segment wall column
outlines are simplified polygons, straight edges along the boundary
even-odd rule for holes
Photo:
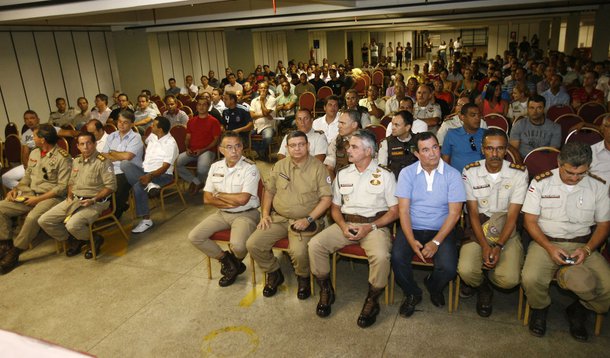
[[[580,13],[576,12],[569,14],[567,20],[566,34],[564,48],[564,53],[571,54],[574,49],[578,47],[578,39],[580,23]]]
[[[596,11],[594,30],[592,42],[592,61],[603,61],[607,59],[608,55],[608,46],[610,42],[610,5],[601,5],[597,12]]]

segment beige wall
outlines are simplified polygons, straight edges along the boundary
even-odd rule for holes
[[[252,32],[249,30],[237,30],[233,31],[225,31],[227,50],[226,48],[228,63],[235,71],[238,69],[242,69],[246,76],[254,70],[256,65],[254,59],[254,50],[252,38]]]
[[[308,32],[304,30],[287,30],[286,33],[287,50],[287,54],[289,59],[294,59],[297,63],[301,61],[306,63],[309,59],[309,52],[312,44],[308,42]]]
[[[330,31],[326,33],[327,41],[327,57],[330,64],[335,63],[342,64],[347,57],[347,44],[346,46],[347,41],[346,32],[344,31]]]
[[[113,33],[115,48],[117,54],[118,72],[123,84],[120,90],[128,95],[132,103],[136,103],[137,96],[142,89],[148,89],[153,93],[157,93],[158,90],[163,88],[159,84],[155,87],[151,55],[149,45],[148,34],[143,31],[122,31]]]

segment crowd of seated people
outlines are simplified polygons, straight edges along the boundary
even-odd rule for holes
[[[321,289],[316,314],[326,318],[335,299],[328,263],[330,254],[348,245],[361,244],[370,262],[369,289],[357,322],[362,327],[373,325],[380,310],[378,301],[392,269],[405,296],[399,314],[409,318],[422,299],[422,291],[412,277],[411,259],[434,263],[434,270],[423,282],[434,306],[445,306],[444,289],[459,273],[465,283],[463,295],[477,293],[477,313],[485,318],[492,313],[493,286],[508,289],[522,284],[533,312],[529,328],[534,336],[545,335],[549,283],[557,270],[563,276],[561,285],[581,297],[567,309],[571,335],[578,340],[587,340],[586,312],[606,313],[610,305],[610,266],[599,254],[610,232],[609,190],[610,170],[610,115],[587,125],[600,133],[600,144],[592,146],[578,142],[564,144],[561,126],[546,116],[550,107],[561,105],[576,111],[590,101],[607,106],[609,63],[595,63],[556,52],[544,58],[529,58],[527,51],[518,56],[510,51],[493,59],[445,56],[408,74],[398,71],[381,55],[376,68],[352,69],[349,64],[278,62],[274,73],[268,65],[259,66],[250,74],[228,68],[220,81],[211,70],[196,87],[190,74],[181,88],[172,77],[163,98],[142,90],[134,107],[125,93],[115,92],[116,103],[109,107],[107,95],[98,94],[90,113],[85,98],[78,98],[79,113],[67,107],[65,99],[59,97],[48,124],[42,124],[33,110],[23,114],[27,129],[22,136],[23,164],[2,176],[7,195],[0,206],[0,225],[10,226],[8,217],[28,215],[18,236],[0,226],[0,273],[9,273],[40,228],[59,241],[68,241],[68,256],[79,254],[89,241],[88,227],[115,197],[118,217],[126,210],[130,189],[134,193],[136,215],[142,219],[131,232],[139,235],[153,226],[147,201],[179,175],[193,196],[203,190],[205,203],[219,210],[189,232],[189,239],[199,250],[222,263],[220,286],[231,286],[246,267],[242,261],[249,252],[267,276],[263,296],[274,296],[285,279],[271,250],[277,241],[287,237],[298,283],[297,298],[306,300],[311,294],[309,274],[315,275]],[[521,159],[540,146],[560,149],[555,169],[530,176]],[[279,142],[278,156],[261,198],[257,189],[260,173],[252,158],[270,161]],[[214,232],[231,228],[231,249],[223,252],[210,238]],[[81,154],[73,158],[57,145],[59,137],[73,137]],[[372,77],[377,70],[383,79],[359,91],[355,88],[361,76]],[[507,116],[507,128],[488,127],[487,115]],[[177,143],[171,132],[173,127],[184,127],[184,143]],[[311,107],[303,106],[299,99],[309,92],[315,97]],[[455,229],[461,214],[466,218],[462,235]],[[521,235],[532,238],[526,257]],[[93,241],[98,253],[104,240],[98,234]],[[116,130],[104,138],[103,126],[114,126]],[[319,90],[327,85],[331,92],[319,99]],[[90,247],[84,257],[93,257]],[[187,166],[194,163],[194,174]]]

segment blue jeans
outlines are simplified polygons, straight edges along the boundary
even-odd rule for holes
[[[259,157],[266,159],[270,153],[268,151],[269,146],[272,142],[274,134],[274,129],[271,127],[267,127],[261,131],[262,138],[262,142],[252,142],[252,148],[258,153]],[[257,134],[255,129],[251,134]]]
[[[149,215],[150,211],[148,204],[148,194],[146,191],[144,186],[140,183],[139,178],[147,173],[143,169],[130,161],[121,161],[121,169],[124,173],[129,183],[133,188],[136,205],[136,215],[139,217]],[[167,174],[163,174],[152,179],[152,182],[162,187],[170,183],[173,179],[173,175]]]
[[[176,162],[176,168],[180,178],[189,183],[193,183],[196,185],[200,185],[206,181],[211,164],[216,160],[216,153],[212,151],[206,151],[197,157],[193,157],[184,152],[179,155]],[[185,167],[192,162],[196,162],[197,164],[196,176],[192,174],[192,172]]]
[[[431,294],[441,293],[446,285],[456,277],[458,253],[453,230],[442,242],[433,258],[434,268],[428,283],[428,287]],[[418,296],[422,295],[422,291],[414,280],[413,275],[413,270],[411,262],[414,255],[414,251],[409,244],[401,228],[399,227],[393,246],[391,256],[392,268],[394,272],[397,284],[401,287],[405,295],[414,295]],[[432,240],[438,231],[428,230],[413,230],[415,239],[423,245]]]

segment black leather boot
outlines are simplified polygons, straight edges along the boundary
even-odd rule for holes
[[[309,276],[305,277],[297,276],[298,285],[297,296],[298,299],[303,300],[309,298],[311,294],[311,287],[310,280]]]
[[[578,300],[566,308],[567,317],[570,327],[570,333],[575,340],[582,342],[588,341],[588,333],[585,325],[587,318],[587,310]]]
[[[531,316],[529,324],[529,330],[531,334],[537,337],[543,337],[546,332],[546,318],[548,310],[548,307],[541,309],[531,309]]]
[[[375,323],[376,317],[379,313],[380,309],[378,301],[379,296],[384,292],[384,288],[376,288],[369,284],[369,291],[361,312],[358,318],[357,323],[361,328],[365,328],[370,326]]]
[[[492,302],[493,294],[493,290],[486,278],[478,289],[477,302],[476,306],[476,310],[479,316],[484,317],[489,317],[491,314],[493,309]]]
[[[18,266],[19,262],[19,255],[24,251],[16,247],[12,247],[4,256],[0,261],[0,276],[8,273]]]
[[[320,298],[318,304],[316,308],[316,314],[320,317],[326,317],[330,315],[331,311],[331,306],[335,300],[335,295],[330,278],[321,279],[317,278],[318,285],[320,286]]]
[[[271,297],[276,294],[278,288],[284,281],[284,277],[280,269],[272,272],[267,273],[267,281],[265,286],[263,290],[263,295],[266,297]]]
[[[244,272],[246,268],[244,264],[234,256],[234,254],[228,251],[225,251],[223,258],[220,259],[221,265],[221,272],[223,275],[219,281],[219,285],[222,287],[227,287],[234,283],[238,275]]]
[[[8,251],[13,248],[13,241],[9,239],[10,240],[0,240],[0,259],[5,256]]]

